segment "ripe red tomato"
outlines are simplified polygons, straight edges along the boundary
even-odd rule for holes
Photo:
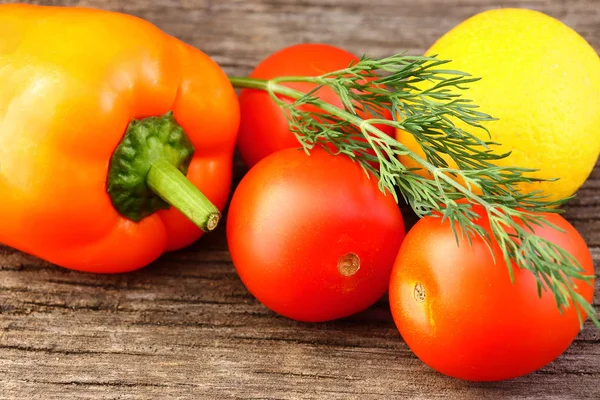
[[[475,381],[492,381],[508,379],[531,373],[552,361],[566,350],[580,330],[575,308],[570,306],[561,316],[551,291],[538,297],[535,278],[531,272],[513,267],[515,282],[511,283],[507,267],[497,244],[493,249],[497,262],[493,261],[491,253],[481,239],[473,238],[472,248],[464,238],[458,247],[448,221],[442,223],[440,218],[426,217],[419,221],[407,235],[395,262],[390,284],[389,300],[394,320],[405,342],[423,362],[440,372],[456,378]],[[546,220],[562,228],[564,233],[549,227],[535,227],[535,233],[553,242],[572,254],[583,266],[587,274],[593,275],[593,264],[591,256],[582,237],[565,219],[556,214],[545,214]],[[594,287],[577,280],[577,292],[591,302]],[[486,216],[478,220],[489,232],[489,222]],[[479,209],[480,216],[486,214]]]
[[[277,313],[296,320],[316,322],[341,318],[366,309],[386,293],[393,263],[405,233],[402,215],[392,196],[381,192],[374,177],[368,178],[360,166],[345,156],[334,156],[321,149],[314,149],[309,156],[297,149],[285,149],[268,156],[251,169],[236,189],[230,205],[227,223],[227,237],[232,260],[241,279],[251,293],[262,303]]]
[[[286,148],[300,148],[299,143],[289,128],[287,117],[266,91],[251,89],[241,89],[239,98],[241,118],[237,144],[241,157],[247,166],[251,167],[264,157],[276,151]],[[298,44],[283,49],[274,53],[262,61],[249,75],[252,78],[268,79],[284,76],[316,76],[346,68],[353,62],[358,62],[359,58],[345,50],[326,44]],[[319,98],[342,109],[344,105],[334,91],[328,88],[322,88],[317,93]],[[285,83],[285,86],[304,92],[314,89],[315,85],[301,82]],[[394,129],[388,126],[377,127],[390,136],[394,136]],[[312,105],[302,108],[306,111],[315,109]],[[391,119],[391,114],[385,113],[384,118]],[[282,100],[292,102],[292,100],[281,96]]]

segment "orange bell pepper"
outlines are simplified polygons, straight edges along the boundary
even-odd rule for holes
[[[239,110],[236,95],[225,73],[207,55],[166,34],[148,22],[124,14],[83,8],[0,5],[0,197],[0,242],[64,267],[99,273],[112,273],[132,270],[145,266],[164,252],[188,245],[216,224],[230,192],[233,153],[239,121]]]

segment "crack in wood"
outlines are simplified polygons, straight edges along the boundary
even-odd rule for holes
[[[158,355],[151,353],[140,352],[138,353],[131,352],[107,351],[101,351],[81,349],[71,350],[66,350],[47,347],[36,347],[24,345],[8,345],[0,344],[0,349],[13,350],[25,352],[42,353],[54,354],[67,356],[92,355],[119,355],[138,356],[147,357],[145,356],[153,357]]]
[[[69,386],[73,385],[82,386],[90,386],[113,387],[143,387],[164,388],[168,388],[180,386],[188,386],[193,387],[197,385],[183,383],[161,384],[157,383],[139,382],[111,381],[74,380],[62,381],[57,381],[34,379],[26,380],[26,382],[47,384],[54,385]]]
[[[345,375],[331,375],[321,374],[301,373],[297,373],[286,371],[264,370],[253,370],[252,372],[256,374],[263,375],[274,375],[286,377],[312,378],[317,379],[325,379],[338,380],[338,379],[350,381],[358,381],[363,380],[363,378],[347,376]]]

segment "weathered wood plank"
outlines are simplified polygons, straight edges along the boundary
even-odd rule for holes
[[[361,314],[339,321],[322,324],[302,324],[274,315],[250,296],[237,277],[228,255],[223,225],[217,231],[184,250],[167,255],[141,271],[115,276],[98,276],[61,269],[8,248],[0,248],[0,399],[62,398],[107,399],[185,398],[224,399],[354,399],[405,398],[502,399],[596,399],[600,397],[600,333],[589,323],[565,354],[541,371],[513,381],[493,384],[476,384],[457,381],[431,371],[412,354],[395,329],[385,299]],[[492,0],[431,0],[411,1],[381,0],[366,2],[359,0],[227,0],[219,1],[167,0],[122,2],[115,0],[61,1],[40,1],[37,3],[91,6],[127,12],[139,16],[210,54],[231,74],[245,74],[262,58],[285,45],[305,41],[329,42],[356,52],[380,56],[406,50],[416,54],[423,52],[437,37],[475,12],[496,6]],[[559,18],[580,32],[596,49],[600,49],[600,1],[508,0],[502,5],[535,8]],[[565,214],[589,243],[598,270],[600,262],[600,165],[569,206]],[[237,159],[234,180],[238,181],[246,170]],[[595,306],[600,307],[600,282],[596,282]],[[405,210],[408,221],[415,219]]]

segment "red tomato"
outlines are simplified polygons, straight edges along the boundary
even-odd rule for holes
[[[471,248],[465,239],[457,246],[449,221],[442,223],[440,218],[426,217],[419,221],[407,235],[395,262],[390,284],[389,300],[394,320],[404,340],[416,355],[429,366],[444,374],[460,379],[476,381],[492,381],[508,379],[531,373],[547,364],[563,353],[578,334],[580,328],[575,308],[570,306],[561,316],[551,291],[538,297],[535,278],[531,272],[513,267],[515,282],[511,283],[506,265],[498,246],[494,246],[495,264],[489,250],[481,239],[475,237]],[[534,232],[569,251],[582,265],[587,274],[593,275],[593,261],[584,241],[577,231],[563,218],[556,214],[545,214],[546,220],[562,228],[564,233],[548,227],[536,227]],[[593,296],[593,286],[577,280],[577,292],[590,302]],[[479,222],[489,230],[489,221],[483,216]]]
[[[232,198],[227,221],[227,237],[232,260],[241,279],[251,293],[267,307],[284,316],[301,321],[324,321],[344,317],[366,309],[386,293],[393,263],[405,233],[402,215],[392,196],[381,192],[374,177],[368,178],[360,166],[345,156],[334,156],[321,149],[315,149],[310,156],[297,149],[284,149],[264,159],[248,172],[239,185]]]
[[[290,131],[286,115],[265,91],[252,89],[241,89],[239,98],[241,117],[240,128],[238,136],[238,147],[243,160],[249,168],[266,156],[276,151],[286,148],[299,148],[300,146],[294,134]],[[283,49],[271,55],[262,61],[250,74],[251,78],[269,79],[284,76],[316,76],[342,69],[359,60],[356,56],[342,49],[327,44],[298,44]],[[322,88],[317,93],[319,98],[342,109],[344,105],[334,91],[328,88]],[[314,88],[314,84],[293,82],[285,85],[291,88],[304,92],[308,92]],[[378,126],[382,131],[390,136],[394,136],[394,129],[388,126]],[[384,118],[391,119],[391,114],[385,113]],[[282,96],[281,99],[291,102],[293,101]],[[303,109],[307,111],[311,109],[310,106]]]

